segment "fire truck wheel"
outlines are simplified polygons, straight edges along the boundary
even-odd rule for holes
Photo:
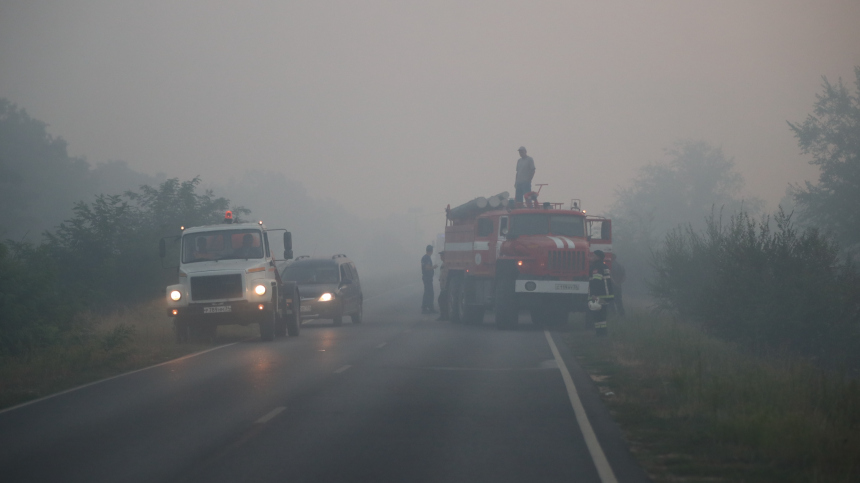
[[[276,311],[273,309],[265,313],[260,320],[259,325],[260,335],[262,341],[270,341],[274,340],[275,332],[275,327]]]
[[[449,294],[449,307],[451,322],[457,324],[463,323],[463,320],[465,313],[463,287],[463,281],[461,277],[455,277],[450,281]]]
[[[176,336],[176,340],[177,344],[183,344],[188,343],[190,338],[188,321],[183,318],[177,317],[174,321],[174,331]]]
[[[465,307],[464,316],[464,322],[467,324],[479,324],[483,323],[484,307],[480,305],[469,305]]]
[[[362,322],[363,314],[363,302],[360,301],[359,304],[358,311],[350,315],[351,321],[354,324],[359,324]]]
[[[514,288],[515,280],[513,279],[501,278],[496,281],[494,297],[494,311],[496,326],[499,329],[505,329],[514,327],[517,323],[518,319],[518,310],[514,296]]]
[[[333,321],[333,325],[338,326],[342,325],[343,321],[343,317],[341,316],[337,316],[332,319]]]

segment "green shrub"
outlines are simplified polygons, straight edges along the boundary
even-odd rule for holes
[[[690,226],[678,228],[668,235],[662,248],[653,255],[657,276],[650,287],[661,308],[677,310],[683,317],[698,320],[711,332],[727,339],[741,341],[760,349],[793,351],[825,358],[832,362],[857,356],[850,354],[858,339],[858,276],[851,263],[840,263],[837,246],[814,228],[799,233],[792,224],[790,216],[781,211],[773,217],[773,229],[769,216],[756,223],[744,211],[732,216],[725,226],[713,213],[706,221],[706,230],[697,233]]]

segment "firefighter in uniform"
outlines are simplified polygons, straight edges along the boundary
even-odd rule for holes
[[[605,254],[602,250],[595,250],[591,255],[589,288],[588,317],[593,323],[597,336],[603,336],[607,334],[607,305],[613,301],[612,282],[609,269],[604,262]]]
[[[449,320],[449,316],[448,295],[446,287],[447,277],[447,271],[444,264],[445,252],[440,250],[439,254],[441,262],[439,278],[440,293],[437,301],[440,314],[437,320],[442,321]]]

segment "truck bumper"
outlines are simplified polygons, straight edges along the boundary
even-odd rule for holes
[[[234,301],[221,303],[193,303],[186,306],[169,308],[167,310],[168,315],[172,317],[179,317],[192,318],[209,322],[219,325],[255,323],[272,308],[271,302],[251,303],[247,301]]]
[[[568,281],[546,280],[536,280],[518,279],[515,283],[515,293],[529,293],[552,294],[588,294],[589,284],[587,281]]]

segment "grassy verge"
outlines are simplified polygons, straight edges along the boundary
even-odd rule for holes
[[[579,318],[572,323],[579,329],[566,333],[566,339],[584,368],[591,374],[613,416],[625,432],[636,457],[654,481],[762,481],[860,481],[860,386],[857,381],[822,372],[809,362],[785,357],[755,357],[726,342],[710,337],[694,326],[677,322],[669,318],[640,313],[610,321],[610,337],[596,338]]]
[[[257,326],[220,326],[215,341],[208,344],[176,344],[171,319],[165,314],[163,300],[154,302],[104,316],[82,315],[85,319],[81,325],[90,329],[77,335],[65,344],[41,349],[24,356],[0,359],[0,408],[8,407],[107,377],[159,363],[213,346],[231,342],[258,335]]]

